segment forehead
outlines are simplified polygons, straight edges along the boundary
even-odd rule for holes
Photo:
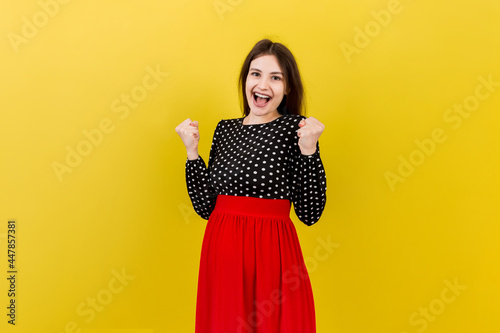
[[[260,70],[264,72],[282,72],[281,67],[280,67],[276,57],[273,55],[264,55],[257,58],[253,59],[251,63],[250,64],[250,69],[255,68]]]

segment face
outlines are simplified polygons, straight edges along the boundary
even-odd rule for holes
[[[274,55],[264,55],[255,59],[250,63],[250,67],[246,82],[246,95],[250,108],[250,112],[257,116],[279,116],[277,108],[280,104],[285,93],[285,83],[283,73]]]

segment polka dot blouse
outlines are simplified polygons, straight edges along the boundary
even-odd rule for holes
[[[320,157],[319,142],[313,155],[303,155],[300,150],[296,133],[300,121],[306,117],[299,115],[284,115],[268,123],[244,125],[242,118],[220,120],[215,129],[207,167],[201,156],[194,160],[187,159],[185,169],[187,189],[195,211],[204,219],[208,219],[215,206],[217,194],[275,199],[289,199],[293,204],[296,216],[309,227],[318,221],[324,209],[326,201],[326,174]]]

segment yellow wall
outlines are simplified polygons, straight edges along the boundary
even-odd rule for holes
[[[236,81],[240,65],[256,41],[268,37],[287,45],[296,56],[306,86],[308,113],[327,125],[320,142],[328,182],[327,207],[318,225],[307,227],[293,216],[313,285],[319,333],[344,333],[499,332],[498,316],[500,289],[499,254],[499,177],[500,37],[500,2],[491,0],[474,2],[406,0],[334,1],[195,0],[187,1],[3,1],[0,13],[0,248],[0,276],[7,276],[7,220],[16,220],[17,326],[7,325],[8,280],[0,279],[1,332],[74,332],[111,333],[194,332],[198,263],[206,221],[195,215],[186,190],[184,176],[185,149],[173,128],[187,117],[200,121],[200,154],[207,160],[213,131],[219,119],[240,117]]]

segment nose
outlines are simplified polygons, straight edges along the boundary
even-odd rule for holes
[[[259,80],[258,84],[258,88],[261,90],[265,90],[269,87],[269,83],[267,77],[263,77]]]

